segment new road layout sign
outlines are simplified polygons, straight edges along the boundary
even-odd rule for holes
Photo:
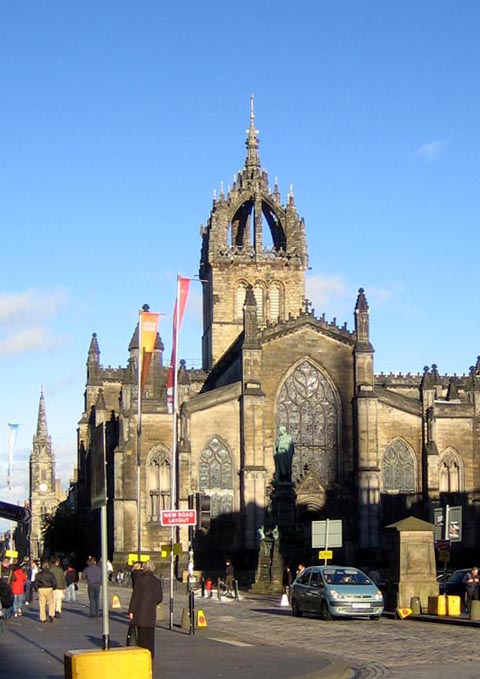
[[[197,513],[195,509],[189,509],[187,510],[162,510],[160,516],[161,525],[165,526],[196,525],[197,519]]]

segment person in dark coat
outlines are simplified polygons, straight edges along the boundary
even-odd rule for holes
[[[151,560],[144,563],[143,573],[135,579],[135,585],[133,589],[128,611],[129,618],[135,625],[137,629],[137,642],[139,646],[150,650],[153,660],[154,654],[156,613],[157,605],[161,603],[163,599],[163,592],[161,580],[154,575],[155,566]]]

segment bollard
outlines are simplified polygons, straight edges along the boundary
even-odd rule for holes
[[[190,590],[189,595],[189,610],[190,624],[190,628],[189,633],[194,635],[195,633],[195,611],[194,592]]]
[[[470,609],[469,616],[470,620],[480,620],[480,600],[472,600],[470,603]]]
[[[221,600],[221,578],[218,578],[217,583],[217,596],[218,600]]]
[[[413,615],[420,615],[421,613],[421,605],[419,596],[415,596],[411,598],[410,606]]]
[[[239,600],[238,580],[236,578],[234,581],[234,598],[237,600]]]
[[[206,578],[202,577],[201,582],[201,595],[203,599],[205,596],[205,579]]]

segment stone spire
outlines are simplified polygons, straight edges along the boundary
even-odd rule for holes
[[[39,405],[37,423],[36,438],[47,438],[48,436],[47,420],[46,415],[45,400],[43,390],[42,388],[39,401]]]
[[[93,333],[92,336],[88,352],[87,363],[87,381],[89,381],[96,378],[100,365],[100,352],[96,333]]]
[[[258,132],[255,126],[254,99],[253,93],[250,98],[250,123],[249,128],[247,131],[247,141],[246,139],[247,155],[245,165],[246,169],[249,170],[248,175],[248,179],[253,179],[256,174],[260,172],[260,160],[258,154],[259,143]]]

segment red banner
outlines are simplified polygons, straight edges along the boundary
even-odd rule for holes
[[[144,389],[148,375],[149,370],[156,341],[160,314],[151,312],[141,311],[139,323],[140,341],[140,345],[139,349],[141,358],[141,380],[140,378],[141,392]]]
[[[174,387],[176,383],[177,359],[178,334],[183,320],[190,283],[190,279],[179,277],[178,282],[178,295],[175,303],[173,325],[173,340],[170,364],[167,376],[167,408],[169,413],[173,414],[174,394]]]

